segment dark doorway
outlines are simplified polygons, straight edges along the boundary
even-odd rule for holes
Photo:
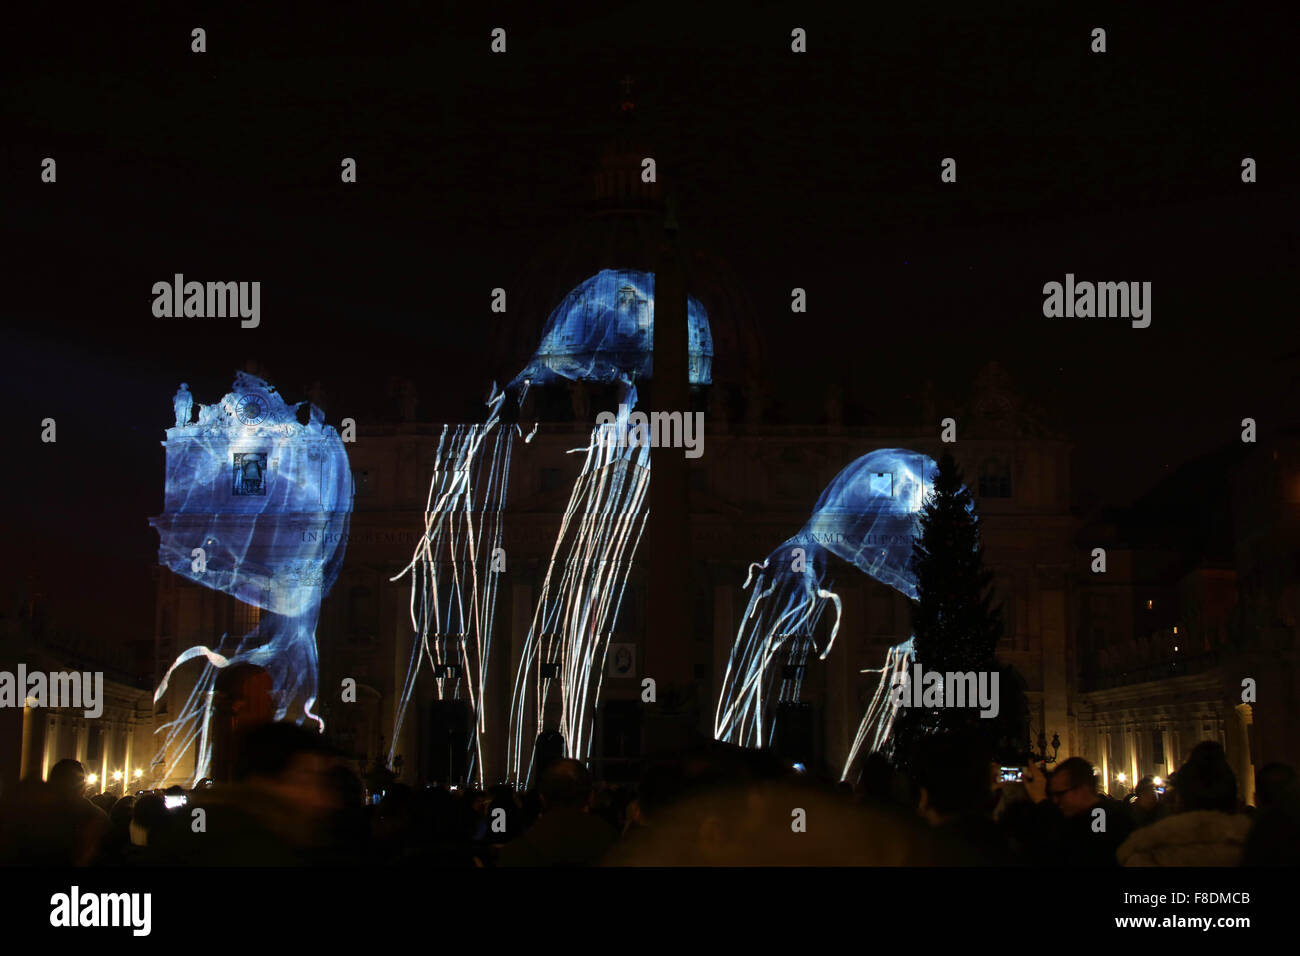
[[[787,701],[777,704],[774,751],[786,760],[809,767],[813,764],[816,751],[814,711],[812,703]]]
[[[473,724],[473,715],[466,700],[439,700],[432,703],[430,708],[427,774],[429,781],[449,785],[463,785],[468,774],[469,749]]]
[[[642,709],[639,700],[610,700],[605,703],[601,731],[601,776],[609,782],[630,782],[639,779],[641,767]]]

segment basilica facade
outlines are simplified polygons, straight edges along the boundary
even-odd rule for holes
[[[850,462],[879,448],[905,448],[937,459],[951,451],[976,499],[985,551],[1006,625],[998,656],[1024,678],[1030,710],[1029,748],[1057,761],[1079,754],[1096,762],[1105,788],[1117,792],[1143,776],[1169,773],[1197,740],[1222,741],[1246,782],[1260,753],[1285,755],[1281,738],[1262,745],[1254,705],[1241,699],[1241,677],[1255,676],[1281,721],[1296,705],[1295,669],[1269,670],[1268,654],[1294,654],[1294,574],[1276,579],[1274,558],[1291,546],[1268,515],[1241,511],[1236,559],[1189,568],[1110,538],[1106,573],[1095,572],[1095,546],[1107,535],[1072,510],[1071,444],[995,362],[970,368],[965,394],[937,396],[929,385],[894,422],[845,415],[840,387],[826,385],[824,415],[804,424],[771,415],[761,320],[715,250],[682,246],[687,291],[706,311],[712,343],[711,376],[690,386],[690,410],[704,413],[703,455],[686,462],[686,513],[669,516],[687,529],[678,593],[654,594],[644,547],[633,563],[591,700],[594,734],[588,756],[598,776],[632,781],[659,744],[654,721],[668,708],[699,737],[708,738],[731,650],[746,610],[749,569],[803,526],[823,489]],[[355,491],[345,558],[317,622],[321,685],[315,706],[331,742],[364,773],[386,765],[404,782],[504,780],[513,687],[579,465],[571,451],[587,445],[594,420],[617,405],[617,390],[591,383],[550,383],[532,388],[518,418],[535,436],[515,448],[507,497],[495,619],[479,699],[444,701],[431,665],[417,667],[409,707],[401,706],[412,660],[419,659],[408,568],[424,533],[426,505],[444,426],[417,415],[419,382],[405,384],[400,413],[385,421],[360,421],[347,453]],[[489,335],[506,376],[529,365],[550,311],[602,269],[654,271],[673,205],[639,175],[642,150],[626,125],[594,166],[590,206],[520,277],[517,304]],[[798,699],[780,714],[777,743],[786,756],[840,774],[888,651],[910,636],[909,602],[902,594],[845,564],[832,584],[842,603],[839,635],[827,660],[808,659]],[[183,648],[251,631],[259,611],[160,571],[155,640],[160,674]],[[218,680],[213,697],[214,768],[226,767],[239,725],[266,713],[264,680],[247,668]],[[656,633],[651,622],[662,601],[690,609],[672,634]],[[183,782],[195,772],[193,753],[158,768],[163,782]],[[160,725],[188,685],[179,671],[154,715]],[[528,747],[557,729],[546,713],[521,730]],[[481,759],[471,774],[463,742],[476,726]],[[957,420],[957,441],[942,441],[942,420]],[[657,700],[645,698],[647,677],[662,689]],[[654,379],[641,385],[643,397],[653,397]]]

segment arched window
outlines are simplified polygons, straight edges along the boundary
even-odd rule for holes
[[[979,498],[1010,498],[1012,494],[1011,468],[1009,460],[1004,456],[992,456],[983,461],[979,470]]]

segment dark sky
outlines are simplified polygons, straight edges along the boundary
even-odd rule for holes
[[[126,634],[149,633],[156,540],[144,521],[162,505],[162,439],[177,382],[188,380],[200,402],[221,395],[247,358],[263,362],[291,402],[319,378],[336,408],[378,408],[392,374],[415,380],[426,417],[464,421],[491,381],[513,375],[494,352],[488,291],[511,281],[580,215],[592,166],[611,129],[623,74],[636,78],[637,122],[680,195],[682,228],[720,255],[744,285],[768,357],[764,373],[790,419],[816,421],[827,382],[841,382],[855,406],[884,416],[927,377],[958,401],[982,363],[996,358],[1076,443],[1075,489],[1080,505],[1129,502],[1176,465],[1235,438],[1241,417],[1257,417],[1264,433],[1295,417],[1294,366],[1278,360],[1300,348],[1294,288],[1298,228],[1293,23],[1271,8],[1237,4],[1173,17],[1107,5],[1044,15],[1035,3],[997,3],[994,17],[943,4],[924,16],[862,6],[812,15],[793,4],[551,5],[289,4],[183,15],[160,3],[108,5],[89,17],[58,10],[14,20],[4,119],[5,310],[6,587],[31,576],[60,604],[60,619]],[[263,282],[262,325],[152,317],[150,286],[173,275]],[[1041,287],[1070,271],[1081,279],[1152,281],[1153,326],[1137,331],[1121,320],[1044,319]],[[811,311],[796,320],[787,309],[792,286],[807,288]],[[339,183],[340,157],[358,159],[359,183]],[[809,54],[789,53],[791,27],[808,30]],[[490,55],[489,30],[507,28],[508,54]],[[58,159],[58,184],[39,183],[41,157]],[[940,184],[939,160],[958,158],[958,183]],[[1091,27],[1108,29],[1108,53],[1089,53]],[[58,444],[39,443],[39,421],[56,417]],[[1240,183],[1241,157],[1258,160],[1259,183]],[[206,27],[209,53],[189,52],[192,27]]]

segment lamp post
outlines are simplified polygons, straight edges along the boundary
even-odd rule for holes
[[[1031,761],[1046,764],[1056,763],[1060,745],[1059,734],[1053,733],[1051,741],[1052,756],[1046,756],[1048,744],[1044,730],[1040,730],[1037,736],[1037,754],[1031,754]]]

